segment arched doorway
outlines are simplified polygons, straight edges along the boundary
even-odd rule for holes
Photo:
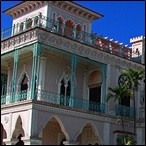
[[[22,139],[20,138],[25,136],[25,135],[22,125],[22,120],[20,116],[19,116],[16,123],[15,128],[13,132],[12,137],[14,139]]]
[[[95,132],[91,124],[89,123],[87,124],[86,124],[77,138],[77,140],[75,141],[79,142],[79,145],[96,145],[100,144],[100,142],[99,138]]]
[[[94,111],[100,111],[101,95],[101,91],[102,79],[102,75],[100,71],[98,70],[96,70],[92,72],[89,76],[88,80],[89,96],[89,110]]]
[[[62,131],[60,123],[55,119],[57,118],[52,118],[46,125],[42,130],[39,136],[40,137],[42,137],[42,145],[63,145],[63,141],[67,140],[66,139],[66,136],[65,135]]]

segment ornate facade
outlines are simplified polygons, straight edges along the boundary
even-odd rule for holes
[[[8,145],[14,145],[20,140],[26,145],[102,145],[116,145],[118,141],[118,137],[122,132],[121,121],[119,111],[121,107],[124,114],[124,125],[127,133],[133,136],[133,100],[123,101],[123,106],[112,100],[106,102],[105,98],[108,92],[108,87],[114,87],[118,85],[118,81],[122,70],[129,68],[145,69],[144,61],[145,59],[144,53],[145,39],[143,36],[131,39],[132,47],[130,48],[106,38],[101,37],[91,33],[92,21],[100,19],[103,15],[88,9],[70,1],[23,1],[17,5],[3,12],[13,17],[13,23],[11,29],[5,30],[1,32],[1,97],[1,132],[2,136],[1,143]],[[144,93],[145,84],[141,82],[141,87],[136,94],[137,95],[136,108],[136,135],[137,144],[145,145],[145,91]]]

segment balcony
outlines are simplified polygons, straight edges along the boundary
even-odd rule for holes
[[[60,106],[65,108],[69,108],[75,110],[83,111],[88,112],[88,111],[96,113],[102,113],[107,114],[105,107],[105,104],[101,103],[99,103],[83,99],[69,96],[66,96],[51,92],[42,90],[37,90],[35,93],[34,97],[36,97],[33,100],[42,102],[47,103],[51,104],[49,105],[58,106],[56,107]],[[30,96],[29,92],[26,92],[26,90],[21,92],[16,92],[15,94],[11,94],[3,95],[1,97],[1,105],[10,105],[13,103],[23,103],[21,102],[30,100]],[[134,116],[134,108],[132,107],[128,107],[120,105],[116,105],[115,108],[115,114],[113,115],[124,115],[122,116],[133,118]]]
[[[4,48],[8,48],[5,46],[9,46],[14,43],[15,45],[15,42],[11,41],[4,42],[6,40],[7,40],[12,37],[29,31],[37,27],[38,28],[43,29],[51,33],[54,33],[67,38],[70,39],[74,40],[81,43],[91,46],[95,49],[101,50],[115,55],[132,61],[141,63],[141,57],[137,57],[133,58],[132,56],[133,56],[131,48],[129,48],[125,46],[109,40],[109,39],[99,36],[82,31],[77,28],[67,26],[67,25],[46,17],[39,15],[20,23],[22,24],[15,25],[12,27],[8,29],[1,31],[1,41],[3,42],[1,46],[1,52],[3,53]],[[27,37],[28,33],[23,39],[26,37]],[[28,35],[32,35],[34,34],[30,34]],[[16,42],[18,41],[17,39]]]
[[[64,107],[68,107],[74,109],[81,109],[81,110],[97,112],[104,113],[105,111],[105,105],[101,103],[100,104],[95,102],[83,99],[67,96],[66,96],[51,92],[47,91],[40,90],[36,91],[34,96],[38,98],[33,100],[44,102],[47,103],[54,105],[60,105]],[[13,103],[17,103],[25,101],[30,99],[29,93],[25,91],[18,92],[14,94],[13,93],[8,95],[2,95],[1,98],[1,105],[7,105]]]
[[[128,117],[134,118],[134,109],[135,108],[121,105],[116,105],[115,107],[116,115],[118,115]]]

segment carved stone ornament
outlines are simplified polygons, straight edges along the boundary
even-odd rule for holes
[[[5,123],[7,124],[9,120],[9,119],[6,115],[4,118]]]

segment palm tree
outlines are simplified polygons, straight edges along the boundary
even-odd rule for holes
[[[132,96],[133,95],[132,97],[134,106],[134,134],[136,134],[136,115],[135,104],[135,100],[136,96],[135,98],[136,91],[138,91],[138,88],[140,84],[139,81],[143,80],[144,78],[144,69],[139,69],[141,70],[137,69],[127,69],[129,70],[124,70],[122,71],[122,75],[126,77],[127,78],[127,82],[126,80],[125,84],[130,84],[130,88],[131,88],[133,92]]]
[[[109,93],[107,95],[106,100],[108,103],[109,99],[114,98],[114,101],[118,100],[116,101],[120,102],[118,103],[121,104],[121,100],[127,96],[131,97],[132,91],[131,89],[127,89],[124,83],[118,86],[119,87],[113,88],[109,87],[108,89]],[[120,112],[122,124],[123,134],[124,135],[120,138],[122,138],[122,140],[125,144],[126,146],[126,139],[125,135],[124,131],[125,133],[123,118],[123,112],[121,106],[120,108]]]

